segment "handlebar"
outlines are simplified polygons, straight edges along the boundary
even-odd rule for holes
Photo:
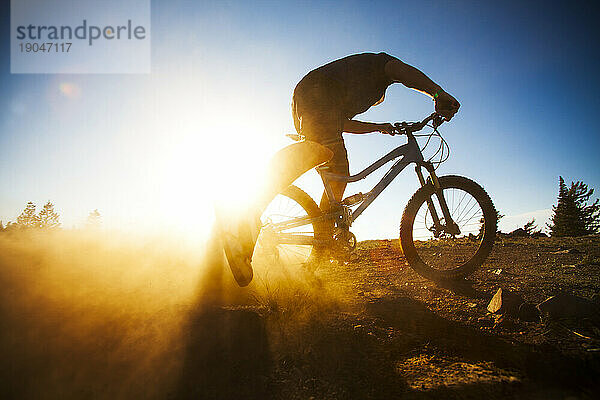
[[[439,127],[447,119],[435,112],[430,115],[421,121],[415,122],[405,122],[395,123],[394,126],[396,128],[396,132],[392,135],[400,134],[405,135],[422,130],[429,122],[432,122],[434,127],[435,128]]]

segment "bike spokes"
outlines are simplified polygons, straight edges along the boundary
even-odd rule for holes
[[[470,193],[459,188],[447,188],[442,191],[448,207],[448,211],[452,221],[448,221],[443,217],[439,201],[436,196],[431,196],[431,202],[440,218],[439,223],[434,220],[428,202],[424,202],[416,214],[413,227],[413,238],[418,254],[424,262],[440,270],[453,269],[472,258],[479,248],[483,235],[484,222],[482,209],[479,203]]]
[[[315,239],[315,234],[311,219],[306,210],[295,200],[284,195],[278,195],[265,211],[261,219],[263,226],[257,244],[253,259],[253,264],[261,264],[265,266],[292,267],[304,265],[310,258]]]

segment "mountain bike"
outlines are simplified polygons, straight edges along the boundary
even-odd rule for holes
[[[254,257],[261,255],[289,264],[309,265],[321,259],[352,253],[357,243],[356,237],[350,230],[352,224],[408,165],[414,164],[420,187],[409,200],[402,215],[400,225],[400,244],[407,263],[420,275],[433,280],[454,280],[464,278],[480,267],[491,251],[495,238],[497,226],[497,213],[489,196],[479,184],[465,177],[453,175],[437,177],[436,168],[449,157],[449,146],[437,129],[445,120],[435,112],[421,121],[395,123],[393,134],[407,138],[407,142],[397,147],[357,174],[349,176],[333,174],[324,166],[315,168],[321,179],[330,204],[330,210],[324,213],[312,198],[296,185],[289,186],[270,203],[261,217],[262,226]],[[335,201],[331,188],[331,181],[358,182],[391,161],[391,168],[369,192],[351,195],[340,201]],[[432,143],[432,139],[440,141],[434,155],[425,160],[423,151]],[[426,127],[433,129],[428,133],[418,133]],[[419,144],[417,138],[426,141],[422,148]]]

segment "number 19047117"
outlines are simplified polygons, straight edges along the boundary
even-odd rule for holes
[[[40,43],[32,42],[34,43],[27,42],[25,43],[19,43],[20,49],[21,52],[34,53],[49,53],[53,52],[58,53],[69,53],[72,43],[68,42],[61,43],[47,42]]]

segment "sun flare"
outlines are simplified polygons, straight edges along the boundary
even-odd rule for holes
[[[238,210],[244,207],[253,196],[261,179],[265,165],[270,156],[270,147],[264,135],[260,135],[256,127],[246,125],[243,116],[236,120],[228,120],[227,129],[209,123],[181,138],[170,153],[162,181],[163,192],[162,211],[178,228],[188,234],[205,237],[210,231],[214,221],[214,205],[229,210]]]

